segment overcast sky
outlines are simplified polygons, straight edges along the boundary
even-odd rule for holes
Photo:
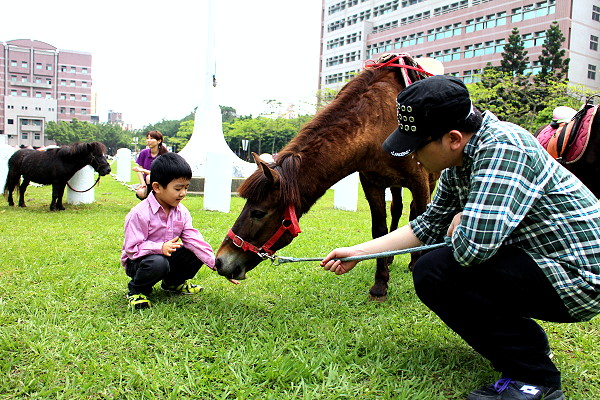
[[[66,1],[30,0],[26,2],[9,2],[3,5],[0,42],[18,39],[40,40],[60,49],[83,51],[92,54],[92,91],[98,94],[98,112],[101,121],[106,121],[108,109],[121,112],[124,120],[136,128],[165,119],[182,119],[198,105],[205,85],[207,31],[205,27],[207,0],[110,0]],[[321,0],[214,0],[218,104],[235,108],[239,114],[255,116],[266,110],[265,100],[273,99],[283,103],[313,104],[318,82]]]

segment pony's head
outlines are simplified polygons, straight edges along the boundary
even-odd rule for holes
[[[89,163],[100,176],[104,176],[110,173],[111,169],[106,156],[106,149],[105,145],[99,142],[93,142],[89,143],[84,143],[80,144],[82,147],[81,151],[87,152],[89,156]]]
[[[278,156],[276,163],[269,164],[260,159],[258,155],[253,154],[258,168],[239,188],[238,193],[247,200],[241,213],[218,250],[215,265],[219,274],[231,279],[245,279],[247,273],[275,251],[288,245],[299,232],[297,221],[296,212],[300,213],[300,197],[298,188],[295,184],[300,161],[299,156],[291,153],[283,153]]]

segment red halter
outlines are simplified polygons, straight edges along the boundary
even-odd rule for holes
[[[234,245],[242,249],[242,251],[249,251],[256,254],[263,259],[268,258],[272,258],[275,252],[271,248],[286,231],[289,231],[292,237],[296,237],[301,231],[296,214],[294,205],[290,204],[286,209],[284,214],[284,218],[279,228],[271,238],[262,246],[260,248],[246,241],[229,229],[227,235],[232,241]]]

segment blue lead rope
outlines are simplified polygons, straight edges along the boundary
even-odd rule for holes
[[[436,244],[419,246],[401,250],[390,251],[366,255],[341,258],[334,258],[334,260],[339,260],[343,262],[348,261],[360,261],[370,259],[374,259],[410,253],[435,249],[447,246],[447,243],[438,243]],[[286,257],[274,256],[272,259],[273,264],[277,265],[285,263],[297,262],[320,261],[324,258],[304,258]]]

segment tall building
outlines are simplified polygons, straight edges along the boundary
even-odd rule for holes
[[[356,73],[363,69],[366,60],[376,59],[383,53],[407,53],[415,57],[431,57],[440,60],[444,65],[446,74],[461,78],[467,83],[471,83],[488,63],[499,67],[504,47],[514,27],[518,28],[529,56],[529,72],[537,73],[540,68],[538,60],[547,31],[553,21],[557,21],[566,39],[563,45],[570,60],[568,79],[570,83],[581,85],[593,90],[598,90],[600,86],[600,53],[598,48],[600,32],[600,2],[595,0],[376,0],[323,0],[319,88],[338,88]]]
[[[91,121],[91,88],[92,84],[91,67],[91,54],[77,51],[59,50],[53,46],[37,40],[19,39],[0,43],[0,143],[6,143],[10,145],[40,147],[54,143],[45,136],[45,123],[51,121],[70,121],[74,118],[84,121]]]

